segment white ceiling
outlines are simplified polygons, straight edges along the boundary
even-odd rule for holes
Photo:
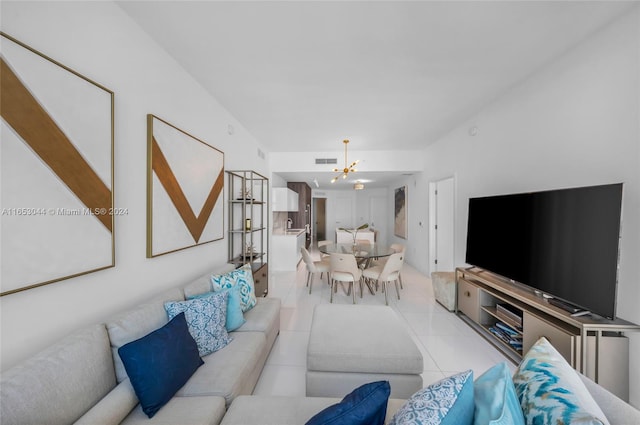
[[[342,139],[350,138],[349,150],[412,150],[424,148],[460,124],[501,94],[637,4],[633,2],[604,1],[332,1],[118,1],[119,6],[196,79],[270,152],[340,151]],[[288,181],[313,181],[314,174],[282,175]],[[372,179],[378,183],[400,177],[384,173]]]

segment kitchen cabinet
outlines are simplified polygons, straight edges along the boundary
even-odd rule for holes
[[[301,248],[305,246],[306,233],[304,229],[292,229],[285,232],[272,234],[272,242],[271,269],[275,271],[295,271],[301,259]]]
[[[287,184],[288,188],[292,190],[298,194],[298,201],[296,210],[288,213],[288,218],[292,220],[292,228],[306,229],[305,247],[309,247],[311,240],[311,213],[312,191],[310,186],[304,182],[289,182]]]
[[[288,211],[298,211],[298,203],[299,201],[298,194],[292,190],[288,188],[272,188],[273,196],[273,212]]]

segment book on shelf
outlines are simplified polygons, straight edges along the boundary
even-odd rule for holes
[[[506,323],[520,330],[522,329],[522,312],[519,310],[508,304],[496,304],[496,315]]]

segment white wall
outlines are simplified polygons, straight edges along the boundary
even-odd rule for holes
[[[115,92],[115,206],[129,209],[129,215],[116,217],[115,235],[116,247],[116,267],[84,276],[1,297],[0,302],[1,332],[1,369],[4,370],[80,327],[99,322],[165,288],[187,281],[204,273],[212,266],[227,261],[227,239],[152,259],[145,258],[146,230],[146,114],[153,113],[225,152],[225,169],[253,169],[267,176],[267,163],[257,156],[258,142],[168,55],[162,50],[115,4],[107,2],[67,2],[15,3],[2,1],[1,30]],[[232,136],[227,133],[229,123],[236,129]]]
[[[640,324],[640,183],[640,14],[637,7],[635,12],[622,18],[571,50],[499,99],[426,150],[426,163],[422,186],[443,176],[456,174],[455,260],[457,265],[464,265],[468,197],[620,182],[625,182],[617,314],[623,318]],[[631,333],[631,401],[636,407],[640,407],[640,335]],[[411,227],[415,225],[416,206],[409,190],[409,216]],[[420,236],[416,250],[422,252],[427,241]],[[478,135],[470,137],[468,129],[477,125]]]

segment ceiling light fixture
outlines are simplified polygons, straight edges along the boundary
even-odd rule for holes
[[[356,181],[355,185],[354,183],[354,190],[363,190],[364,188],[365,187],[363,183],[359,181]]]
[[[335,183],[341,176],[345,180],[349,172],[356,172],[355,165],[360,161],[357,160],[348,165],[347,156],[347,146],[350,140],[345,139],[343,141],[345,148],[345,167],[341,170],[337,168],[332,169],[334,172],[338,172],[342,173],[338,175],[331,180],[331,183]]]

